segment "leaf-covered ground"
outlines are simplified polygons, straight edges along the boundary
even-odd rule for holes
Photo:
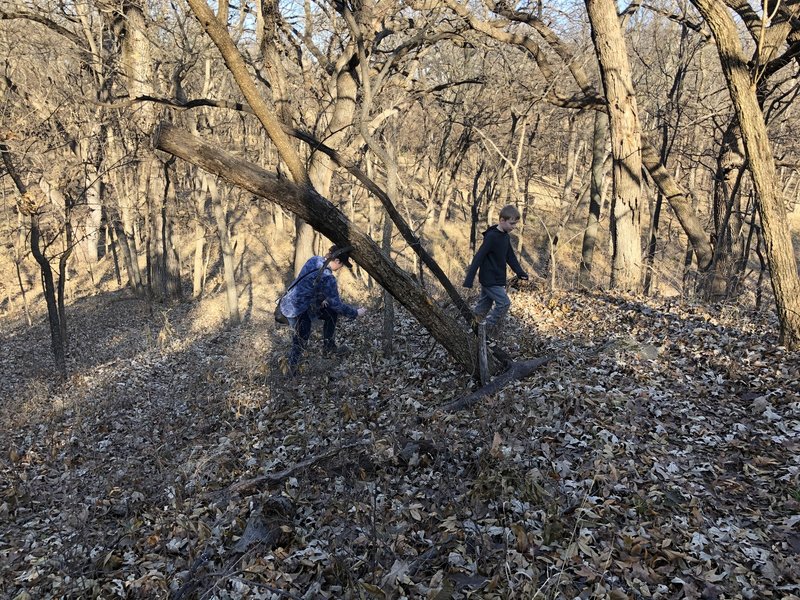
[[[521,293],[513,295],[513,311],[501,346],[519,359],[554,354],[558,360],[467,410],[449,414],[441,407],[473,390],[470,377],[457,369],[413,320],[399,312],[393,357],[381,356],[379,314],[343,326],[342,336],[354,352],[345,360],[327,360],[312,350],[302,376],[287,381],[276,366],[289,338],[268,323],[252,323],[227,331],[194,304],[150,312],[147,304],[119,294],[85,299],[70,306],[71,378],[61,387],[49,383],[49,343],[44,325],[29,329],[6,322],[0,339],[0,595],[5,598],[577,598],[799,598],[800,589],[800,357],[776,346],[775,324],[728,308],[714,312],[691,305],[599,295]]]

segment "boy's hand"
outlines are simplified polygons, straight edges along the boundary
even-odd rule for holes
[[[357,310],[357,316],[360,317],[366,314],[367,310],[367,309],[363,307],[359,307]]]

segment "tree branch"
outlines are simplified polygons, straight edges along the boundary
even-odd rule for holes
[[[451,412],[458,411],[473,405],[483,398],[498,392],[512,382],[526,378],[534,371],[540,367],[556,359],[555,355],[518,362],[513,362],[507,371],[498,376],[487,385],[464,397],[446,404],[443,408],[446,411]]]

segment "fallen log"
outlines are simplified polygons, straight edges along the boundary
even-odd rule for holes
[[[508,369],[503,373],[492,380],[491,383],[481,387],[474,392],[464,397],[446,404],[442,409],[446,411],[452,412],[464,409],[474,404],[484,397],[491,395],[499,391],[510,383],[528,377],[533,371],[546,364],[556,359],[556,356],[547,356],[540,358],[517,362],[512,362]]]

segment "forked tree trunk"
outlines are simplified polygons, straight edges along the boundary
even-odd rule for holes
[[[585,0],[592,28],[592,35],[598,59],[609,112],[613,160],[614,184],[612,203],[611,226],[613,249],[613,257],[611,285],[620,289],[635,292],[641,290],[642,283],[641,214],[641,137],[637,105],[625,43],[617,14],[616,5],[613,0]]]
[[[753,181],[758,197],[758,204],[769,266],[781,329],[780,340],[789,350],[800,349],[800,279],[788,225],[785,207],[778,191],[775,164],[763,115],[758,102],[755,88],[735,25],[727,11],[726,5],[715,0],[692,0],[705,19],[713,33],[731,98],[739,123]]]

